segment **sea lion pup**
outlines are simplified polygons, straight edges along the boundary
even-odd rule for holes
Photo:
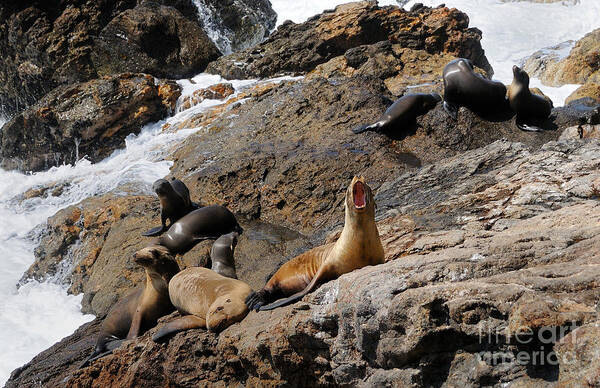
[[[345,224],[340,236],[336,242],[314,248],[294,258],[283,265],[271,278],[262,290],[253,293],[246,299],[246,303],[250,309],[263,310],[269,310],[292,303],[299,300],[314,289],[316,285],[329,280],[335,279],[341,275],[365,266],[384,263],[384,252],[374,218],[375,210],[375,204],[372,192],[363,177],[354,177],[346,192],[345,201]],[[290,296],[265,306],[264,304],[284,296]]]
[[[529,77],[526,72],[515,65],[512,69],[513,71],[513,80],[508,90],[508,95],[510,106],[516,114],[516,124],[518,128],[524,131],[541,131],[543,128],[527,123],[532,121],[543,120],[549,117],[553,106],[552,101],[536,94],[532,94],[529,88]]]
[[[210,254],[211,262],[211,269],[215,272],[223,276],[228,277],[233,279],[237,279],[234,257],[234,251],[238,241],[239,233],[235,231],[221,236],[213,243]]]
[[[166,324],[151,338],[156,342],[171,334],[181,331],[196,328],[205,328],[212,331],[219,331],[223,330],[232,324],[241,321],[249,312],[244,300],[252,291],[249,285],[242,281],[225,277],[209,269],[200,267],[191,267],[182,271],[173,277],[169,284],[169,294],[172,303],[183,316]]]
[[[172,178],[170,182],[164,179],[159,179],[153,183],[153,189],[159,198],[161,206],[161,226],[151,229],[141,234],[144,236],[157,236],[163,233],[167,228],[166,222],[168,219],[171,225],[185,215],[194,210],[199,208],[199,205],[191,201],[189,191],[186,185],[180,180]]]
[[[224,234],[235,231],[241,234],[243,230],[239,225],[233,213],[223,206],[217,205],[212,205],[197,209],[187,214],[173,224],[171,226],[166,233],[152,241],[151,245],[159,245],[167,247],[172,254],[183,254],[195,246],[198,242],[208,239],[216,239]]]
[[[416,117],[423,115],[433,108],[442,99],[440,95],[436,93],[427,94],[419,93],[413,94],[406,94],[394,102],[385,112],[379,121],[373,124],[361,126],[353,129],[353,133],[358,134],[370,130],[381,132],[386,132],[396,130],[401,130],[403,126],[409,125],[415,121]]]
[[[115,349],[120,346],[124,339],[132,339],[154,326],[159,318],[170,313],[175,309],[170,300],[168,292],[168,286],[170,279],[180,271],[179,267],[173,257],[165,247],[157,246],[152,246],[141,249],[134,254],[134,261],[145,269],[146,279],[144,286],[138,288],[119,301],[111,308],[103,322],[93,353],[79,368],[85,367],[92,361],[111,353]]]
[[[443,71],[444,91],[444,109],[452,119],[457,120],[459,107],[464,106],[476,113],[484,113],[502,111],[506,105],[506,86],[500,82],[493,81],[485,78],[475,72],[472,63],[469,59],[460,58],[449,62],[445,67]]]

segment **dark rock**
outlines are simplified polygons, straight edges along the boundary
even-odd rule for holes
[[[96,1],[74,0],[65,1],[51,0],[42,2],[26,0],[3,2],[0,6],[0,51],[2,55],[0,59],[0,114],[12,115],[22,110],[59,85],[86,81],[98,77],[98,73],[91,59],[91,54],[94,50],[95,39],[111,20],[122,12],[136,6],[136,0],[124,0],[114,1],[102,0]],[[176,7],[191,20],[197,22],[195,7],[191,0],[161,0],[162,4]],[[203,34],[195,39],[202,39]],[[189,30],[197,32],[196,28]]]
[[[307,72],[354,47],[388,40],[403,47],[418,50],[424,50],[429,53],[447,53],[457,57],[467,57],[491,75],[492,71],[479,42],[481,38],[481,32],[474,28],[468,28],[468,19],[467,15],[455,9],[440,8],[434,9],[425,7],[414,12],[409,12],[395,6],[379,7],[373,2],[359,2],[340,5],[336,9],[314,17],[302,24],[285,23],[264,42],[252,48],[220,58],[207,66],[207,71],[231,79],[262,77],[269,77],[280,74],[298,74]]]
[[[148,2],[121,13],[111,20],[94,41],[91,56],[91,60],[98,75],[106,75],[123,72],[141,72],[168,78],[180,78],[190,76],[202,71],[209,62],[217,58],[221,54],[197,22],[188,20],[174,8]]]
[[[3,168],[37,171],[65,163],[74,163],[77,157],[85,157],[94,162],[98,161],[124,145],[124,138],[132,132],[137,133],[144,124],[163,118],[174,107],[174,103],[179,93],[179,87],[171,82],[157,84],[152,76],[143,74],[123,74],[97,79],[89,82],[60,87],[52,91],[33,106],[13,118],[5,124],[0,133],[0,150],[1,164]]]

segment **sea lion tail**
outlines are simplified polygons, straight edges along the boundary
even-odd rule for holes
[[[449,103],[445,101],[444,100],[443,107],[446,112],[453,120],[457,121],[458,119],[458,112],[459,108],[458,105],[453,104]]]
[[[537,126],[528,124],[522,121],[518,120],[516,121],[516,125],[520,130],[530,132],[540,132],[544,129]]]
[[[114,336],[110,336],[99,342],[92,353],[77,369],[81,369],[89,366],[91,362],[110,354],[121,345],[125,341],[122,339],[118,339]]]
[[[270,310],[293,303],[302,299],[306,295],[314,289],[327,269],[325,265],[321,265],[321,266],[311,281],[309,285],[305,287],[305,289],[287,298],[281,299],[265,306],[261,306],[258,311],[265,311]]]
[[[358,134],[371,130],[377,131],[378,130],[382,127],[382,123],[380,122],[376,122],[376,123],[369,125],[363,125],[359,127],[354,128],[352,131],[354,134]]]
[[[238,223],[234,229],[234,231],[238,233],[240,236],[243,232],[244,230]]]

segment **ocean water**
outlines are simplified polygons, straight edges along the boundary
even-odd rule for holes
[[[4,384],[13,369],[29,361],[33,356],[74,331],[77,327],[94,317],[80,313],[81,296],[68,295],[60,278],[52,278],[42,282],[32,281],[17,289],[16,285],[24,272],[34,261],[33,251],[36,245],[40,224],[59,210],[94,195],[101,195],[127,183],[134,182],[147,188],[148,192],[153,181],[168,174],[171,162],[163,161],[165,144],[176,144],[200,128],[189,128],[174,132],[161,132],[162,124],[179,122],[193,114],[221,102],[206,99],[202,104],[177,113],[171,118],[146,126],[138,136],[130,135],[126,141],[126,147],[100,163],[92,164],[83,158],[74,165],[55,167],[48,171],[34,174],[24,174],[0,170],[0,253],[3,262],[0,268],[0,342],[4,345],[0,356],[0,385]],[[536,4],[525,2],[502,2],[498,0],[444,0],[448,6],[459,8],[469,14],[471,25],[483,30],[482,44],[496,73],[495,78],[507,83],[512,80],[511,67],[536,50],[580,37],[600,25],[600,0],[582,0],[578,3]],[[278,25],[288,19],[299,23],[326,9],[331,9],[345,1],[331,0],[270,0],[278,15]],[[24,200],[20,197],[25,191],[38,186],[53,185],[62,182],[71,183],[59,197],[46,196]],[[223,81],[219,76],[200,74],[191,80],[179,80],[186,96],[196,89]],[[553,98],[557,107],[576,86],[550,88],[542,86],[542,90]],[[236,91],[257,82],[251,80],[233,82]],[[415,1],[434,6],[443,1],[418,0],[405,2],[408,9]],[[380,5],[398,4],[393,0],[383,0]],[[532,86],[538,86],[537,80],[532,80]]]

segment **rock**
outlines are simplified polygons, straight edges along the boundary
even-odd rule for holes
[[[366,386],[373,384],[422,387],[427,386],[497,386],[506,385],[538,387],[585,380],[595,383],[597,322],[597,279],[600,274],[598,246],[600,242],[600,209],[593,183],[599,180],[600,143],[596,140],[550,142],[535,151],[518,142],[498,141],[415,170],[389,174],[376,193],[378,226],[386,253],[387,263],[354,271],[325,284],[298,303],[268,312],[253,312],[218,335],[195,329],[174,336],[162,345],[149,339],[156,327],[85,369],[74,370],[85,354],[84,337],[92,337],[97,329],[88,325],[14,373],[6,386],[22,386],[37,376],[50,386],[66,379],[65,386],[144,386],[255,385]],[[563,356],[575,357],[576,365],[548,362],[555,359],[556,349],[559,361]],[[179,316],[175,313],[162,319],[158,326]],[[260,262],[260,266],[275,267],[275,262]],[[342,203],[334,205],[340,218]],[[251,262],[261,255],[245,258]]]
[[[577,89],[570,95],[566,98],[565,103],[569,104],[574,101],[578,100],[582,98],[590,98],[595,101],[596,105],[600,105],[600,77],[598,82],[590,81],[587,82],[583,85]]]
[[[34,105],[13,118],[5,124],[0,135],[1,168],[38,171],[66,163],[74,163],[78,157],[85,157],[94,162],[98,161],[109,155],[116,149],[123,146],[125,137],[131,133],[137,133],[143,125],[160,119],[173,109],[179,93],[179,88],[176,84],[168,82],[156,82],[152,76],[144,74],[123,74],[114,76],[109,76],[83,83],[59,87],[51,92]]]
[[[0,50],[3,54],[0,60],[0,114],[11,116],[37,101],[41,97],[59,85],[69,84],[91,80],[99,76],[91,57],[95,44],[95,39],[106,26],[120,13],[136,6],[135,0],[77,2],[72,0],[36,2],[27,0],[19,2],[5,2],[0,5]],[[197,21],[196,8],[191,0],[160,0],[161,4],[177,7],[190,20]],[[199,32],[197,28],[192,28],[186,33]],[[114,63],[119,58],[113,58]],[[186,41],[193,39],[189,36]],[[118,73],[124,72],[119,68]]]
[[[190,96],[185,96],[182,100],[181,106],[180,110],[185,110],[191,107],[201,103],[204,99],[214,99],[221,100],[233,94],[235,91],[231,83],[219,83],[205,88],[194,91]]]
[[[585,124],[583,125],[575,126],[567,128],[564,130],[560,137],[561,140],[572,139],[584,139],[593,138],[600,139],[600,125],[595,125]]]
[[[330,78],[342,76],[348,77],[356,75],[374,76],[383,80],[388,90],[395,96],[400,96],[406,93],[422,92],[427,93],[434,92],[443,93],[443,83],[442,76],[444,65],[456,58],[449,54],[430,54],[423,50],[416,50],[405,48],[398,44],[393,44],[388,41],[384,41],[369,45],[358,46],[347,51],[344,55],[336,57],[325,63],[318,66],[306,76],[307,80],[319,77]]]
[[[186,18],[174,8],[147,2],[123,12],[112,19],[102,30],[94,42],[91,54],[91,60],[98,75],[107,75],[123,72],[140,72],[166,78],[181,78],[191,76],[202,71],[209,62],[220,56],[220,52],[206,34],[199,24]]]
[[[275,27],[277,16],[268,0],[199,0],[194,3],[199,7],[198,13],[206,31],[222,53],[227,54],[254,46],[264,40]]]
[[[529,72],[531,76],[535,76],[541,79],[542,83],[551,86],[561,86],[565,84],[584,84],[588,82],[600,83],[600,29],[596,29],[585,36],[577,42],[566,57],[562,57],[558,55],[540,60],[539,51],[526,61],[524,69]]]
[[[206,130],[193,135],[174,153],[174,176],[189,176],[191,187],[210,203],[224,204],[239,214],[306,233],[314,230],[316,218],[320,229],[332,227],[341,220],[333,210],[351,177],[358,172],[366,176],[374,188],[404,170],[441,160],[467,150],[480,147],[502,138],[523,142],[535,148],[560,136],[561,129],[578,124],[580,114],[572,108],[556,108],[548,124],[550,130],[534,134],[518,130],[511,115],[492,122],[479,117],[465,109],[461,109],[458,122],[451,121],[440,105],[416,121],[419,125],[390,137],[372,132],[357,136],[350,129],[362,124],[376,121],[391,103],[382,81],[371,77],[355,76],[350,78],[316,78],[304,81],[283,83],[239,106],[232,105],[222,115],[200,124],[206,125]]]
[[[467,15],[455,9],[422,7],[412,13],[395,6],[379,7],[374,2],[356,2],[338,6],[334,11],[327,11],[300,24],[289,22],[284,23],[264,42],[252,48],[220,58],[207,66],[207,71],[231,79],[270,77],[281,74],[301,74],[312,70],[317,66],[345,53],[348,49],[387,40],[404,48],[423,50],[430,54],[449,54],[456,57],[467,57],[491,75],[492,71],[479,42],[481,38],[481,32],[474,28],[468,28],[468,19]]]
[[[559,341],[555,347],[560,363],[560,377],[557,387],[564,388],[578,386],[586,386],[591,387],[600,385],[600,358],[598,354],[600,334],[600,322],[598,319],[596,322],[584,325],[575,329]]]

